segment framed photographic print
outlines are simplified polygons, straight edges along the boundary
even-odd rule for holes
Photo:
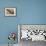
[[[5,8],[5,16],[16,16],[16,8]]]

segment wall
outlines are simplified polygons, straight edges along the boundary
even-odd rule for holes
[[[9,32],[16,32],[17,33],[18,32],[17,27],[18,24],[46,24],[46,0],[1,0],[0,3],[0,10],[1,8],[0,17],[0,44],[7,44],[8,42],[7,35],[8,37]],[[4,10],[5,7],[16,7],[17,9],[17,16],[15,17],[5,17],[4,12],[3,13],[2,8]],[[16,41],[17,43],[17,40]]]
[[[46,0],[22,0],[21,8],[22,12],[21,15],[22,13],[21,18],[21,19],[20,23],[23,24],[46,24],[46,20],[45,22],[46,18]]]
[[[16,34],[18,34],[17,31],[18,32],[17,28],[17,24],[18,24],[20,20],[19,16],[21,15],[21,10],[20,1],[16,0],[1,0],[0,3],[0,11],[1,9],[0,13],[1,11],[0,16],[0,44],[7,44],[8,42],[8,34],[11,32],[16,32]],[[4,12],[3,13],[4,8],[6,8],[7,7],[16,7],[17,9],[17,16],[15,17],[5,17]],[[18,43],[17,38],[15,42],[17,43],[17,41]]]

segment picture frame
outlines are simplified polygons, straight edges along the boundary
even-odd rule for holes
[[[16,8],[5,8],[5,16],[16,16]]]

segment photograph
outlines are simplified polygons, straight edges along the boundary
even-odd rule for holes
[[[16,8],[5,8],[5,16],[16,16]]]

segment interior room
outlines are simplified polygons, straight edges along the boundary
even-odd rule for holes
[[[0,46],[46,46],[46,36],[45,36],[46,29],[45,28],[46,28],[46,0],[0,0]],[[20,31],[20,29],[22,30],[22,28],[24,33],[23,34],[26,34],[26,35],[24,35],[24,39],[23,39],[22,31]],[[33,26],[33,28],[32,28],[32,26],[31,27],[30,26],[28,27],[28,25],[37,25],[36,28]],[[27,25],[26,27],[26,29],[25,28],[23,28],[23,26],[22,27],[20,25]],[[41,28],[42,26],[40,27],[40,29],[38,27],[39,27],[39,25],[44,25],[43,28]],[[24,30],[28,30],[24,32]],[[27,33],[25,33],[25,32],[27,32]],[[30,34],[32,35],[30,36]],[[29,29],[29,32],[28,32]],[[30,29],[29,28],[30,27]],[[18,32],[20,32],[18,33]],[[27,35],[29,35],[27,36]],[[36,37],[36,36],[38,36]],[[19,25],[19,26],[18,26]],[[18,27],[19,27],[19,28]],[[20,27],[21,27],[21,28]],[[31,28],[32,28],[32,29]],[[35,29],[34,28],[35,28]],[[31,30],[30,29],[31,29]],[[32,30],[33,29],[33,30]],[[35,31],[34,31],[35,30]],[[44,32],[44,33],[43,32]],[[43,36],[44,35],[44,36]],[[20,37],[21,36],[21,37]],[[25,36],[26,36],[26,37]],[[35,36],[35,37],[34,36]],[[37,37],[38,37],[38,38]],[[35,39],[36,38],[36,39]]]

